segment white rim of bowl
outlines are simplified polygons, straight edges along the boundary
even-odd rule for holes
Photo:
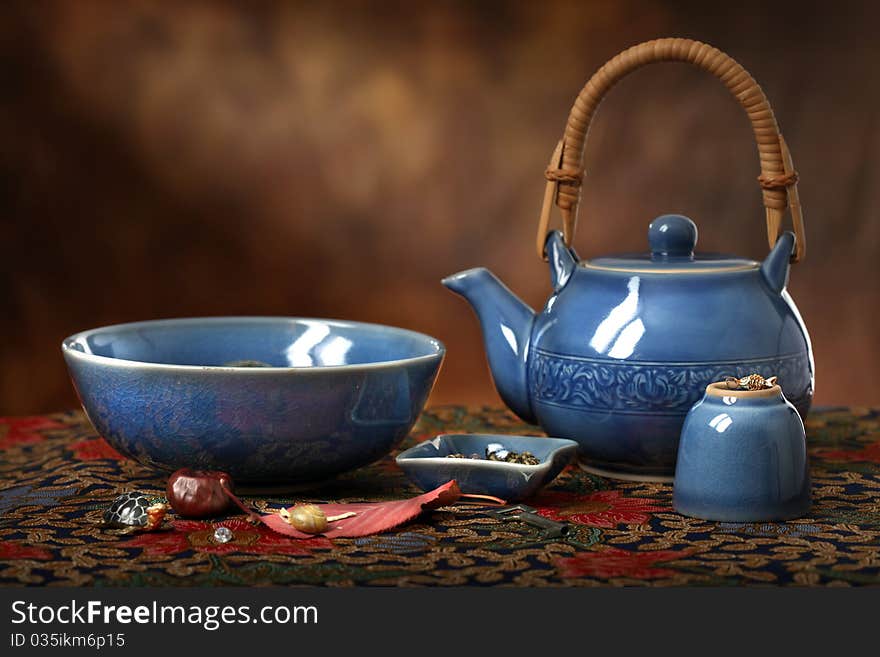
[[[113,324],[83,331],[70,335],[62,341],[62,353],[75,358],[104,365],[136,368],[194,371],[218,371],[261,376],[282,372],[294,372],[298,373],[377,369],[441,359],[445,356],[446,348],[441,341],[426,334],[408,329],[377,323],[310,317],[276,316],[211,316],[203,317],[170,318]],[[418,338],[434,349],[433,353],[404,358],[356,364],[338,365],[247,367],[211,365],[187,365],[168,363],[158,363],[110,357],[82,351],[73,346],[75,342],[96,334],[123,329],[137,329],[143,327],[164,325],[208,324],[225,322],[262,323],[292,322],[321,322],[339,327],[368,327],[388,330]]]

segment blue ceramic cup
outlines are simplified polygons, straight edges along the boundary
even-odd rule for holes
[[[730,390],[724,382],[709,384],[702,400],[695,404],[686,417],[679,445],[674,483],[673,506],[681,514],[709,520],[732,522],[750,522],[784,520],[804,515],[810,507],[810,481],[803,422],[794,406],[784,398],[780,386],[754,391]]]

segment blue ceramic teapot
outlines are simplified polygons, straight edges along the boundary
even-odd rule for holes
[[[481,323],[491,372],[501,398],[520,418],[539,425],[550,435],[578,441],[584,465],[602,474],[627,478],[666,479],[673,473],[679,436],[687,412],[711,382],[754,373],[777,377],[787,397],[804,417],[810,408],[814,385],[812,347],[803,321],[786,289],[791,263],[804,258],[805,240],[792,161],[762,90],[738,63],[711,46],[683,39],[663,39],[636,46],[610,60],[584,88],[573,108],[563,140],[558,144],[546,174],[548,180],[538,237],[538,253],[548,260],[553,291],[541,313],[535,313],[485,268],[472,269],[447,277],[443,283],[471,303]],[[664,60],[688,61],[717,74],[734,93],[750,117],[761,155],[762,185],[771,252],[762,262],[733,256],[695,253],[698,229],[689,218],[665,214],[648,226],[649,253],[580,260],[570,245],[576,223],[583,145],[592,115],[604,94],[617,80],[644,63]],[[547,231],[552,202],[561,209],[565,232]],[[794,233],[779,231],[786,206],[791,208]]]

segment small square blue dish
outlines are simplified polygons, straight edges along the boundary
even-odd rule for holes
[[[396,462],[412,482],[423,490],[429,491],[454,479],[463,493],[491,495],[510,501],[518,501],[532,496],[558,475],[577,453],[578,444],[568,439],[490,434],[442,434],[404,451],[396,457]],[[519,453],[529,452],[540,461],[537,465],[531,465],[491,460],[485,458],[487,447],[499,444],[506,450]],[[450,454],[478,455],[482,458],[449,458]]]

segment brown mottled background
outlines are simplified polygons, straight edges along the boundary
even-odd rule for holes
[[[438,284],[443,275],[478,264],[490,266],[530,304],[541,305],[548,289],[546,268],[532,253],[533,233],[543,190],[542,172],[575,95],[594,70],[618,51],[641,40],[668,35],[697,37],[730,52],[763,83],[800,169],[810,248],[809,258],[793,271],[791,289],[811,330],[816,354],[819,404],[880,403],[875,379],[880,360],[880,218],[878,6],[840,3],[673,3],[644,0],[597,2],[36,2],[5,2],[0,10],[0,210],[3,270],[0,279],[0,414],[34,413],[75,406],[58,347],[64,335],[114,322],[187,315],[280,314],[340,317],[402,325],[427,332],[445,341],[450,351],[433,396],[436,402],[495,402],[475,321],[466,306]],[[587,177],[578,244],[582,256],[644,248],[646,224],[657,214],[679,210],[698,221],[703,248],[760,257],[767,251],[757,184],[758,162],[747,120],[719,82],[683,65],[659,65],[637,72],[614,90],[599,114],[587,148]]]

